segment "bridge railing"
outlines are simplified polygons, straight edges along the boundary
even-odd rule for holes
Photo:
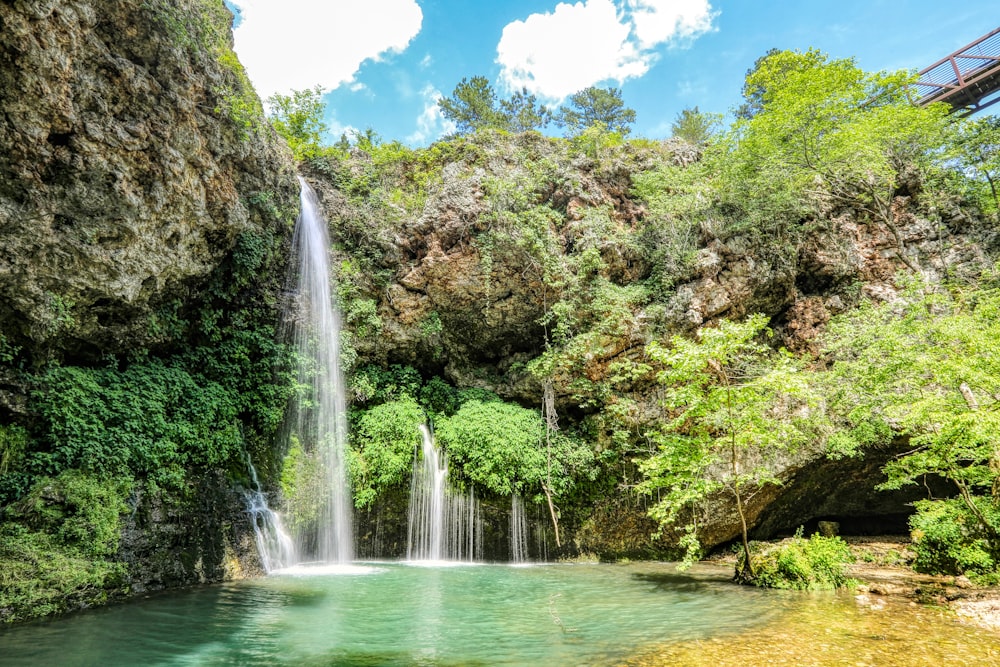
[[[934,101],[944,101],[957,108],[978,104],[985,96],[994,93],[998,88],[994,75],[1000,74],[1000,27],[992,31],[919,72],[915,87],[919,104],[927,104]]]

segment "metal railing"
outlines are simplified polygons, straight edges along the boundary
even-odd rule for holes
[[[956,111],[970,114],[1000,101],[1000,30],[999,27],[919,72],[915,86],[917,94],[917,103],[923,105],[938,101],[947,103]]]

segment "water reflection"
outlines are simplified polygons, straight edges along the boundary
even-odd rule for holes
[[[188,666],[239,665],[352,666],[375,665],[680,665],[999,664],[998,637],[960,626],[942,612],[902,606],[879,612],[859,608],[851,596],[763,591],[731,584],[728,569],[697,568],[680,574],[671,565],[642,563],[630,565],[554,565],[519,568],[489,566],[433,568],[384,563],[367,576],[280,576],[159,596],[116,607],[0,631],[0,661],[3,665]]]

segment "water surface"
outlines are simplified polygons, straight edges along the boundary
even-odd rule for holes
[[[174,593],[0,631],[0,664],[43,666],[146,666],[280,665],[312,666],[477,665],[892,664],[996,664],[1000,643],[994,634],[963,627],[941,612],[905,607],[879,612],[860,609],[850,595],[765,591],[730,584],[728,569],[703,566],[681,575],[670,564],[587,565],[415,567],[395,562],[355,568],[339,567],[320,574],[288,574]],[[880,662],[868,646],[881,643],[896,662]],[[955,660],[932,662],[945,654]],[[809,662],[830,655],[828,662]]]

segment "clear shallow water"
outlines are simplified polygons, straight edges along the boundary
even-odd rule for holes
[[[703,567],[681,576],[668,564],[504,566],[486,565],[437,568],[391,563],[358,568],[340,568],[331,573],[289,574],[165,595],[50,621],[0,630],[0,665],[61,666],[172,665],[294,665],[323,667],[373,665],[507,665],[722,664],[727,649],[744,649],[767,638],[794,658],[789,664],[810,664],[802,658],[816,652],[818,639],[843,645],[849,658],[850,643],[873,633],[857,620],[858,609],[850,597],[761,591],[728,583],[729,570]],[[950,637],[952,649],[966,642],[983,652],[993,636],[964,628],[936,616],[918,628],[921,638],[932,634],[931,625]],[[741,664],[769,664],[767,646],[761,646],[760,661]],[[892,642],[895,656],[908,649],[906,641]],[[985,664],[970,654],[963,662],[936,664]],[[913,625],[893,613],[893,625]],[[934,664],[904,661],[890,664]]]

